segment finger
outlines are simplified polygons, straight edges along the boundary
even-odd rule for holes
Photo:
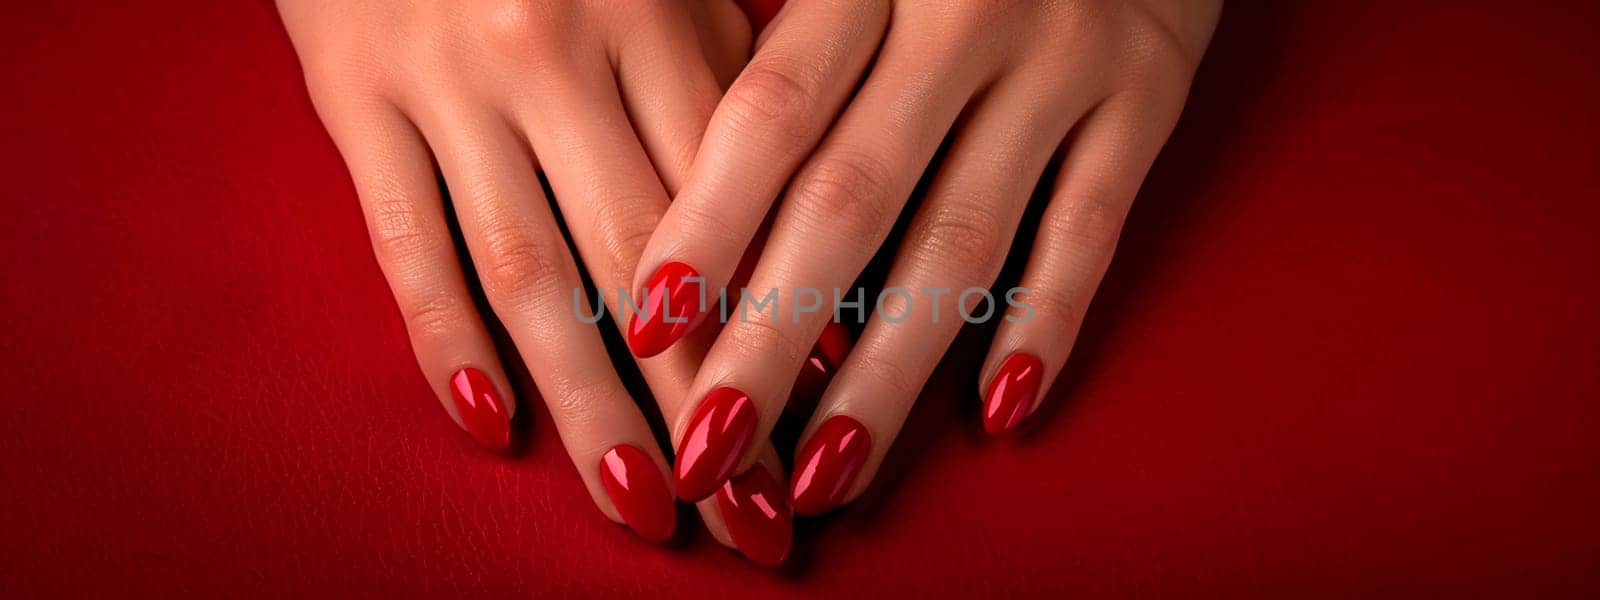
[[[933,56],[897,42],[892,31],[876,67],[847,109],[789,185],[749,286],[751,301],[744,303],[719,335],[690,392],[705,398],[685,428],[694,447],[680,449],[675,469],[680,497],[691,499],[707,494],[753,459],[744,440],[766,437],[774,426],[804,359],[833,312],[836,291],[851,285],[883,241],[943,138],[987,73],[974,62],[961,67],[953,55]]]
[[[779,6],[775,8],[769,7],[761,7],[758,11],[753,5],[750,11],[751,15],[750,19],[755,35],[753,46],[753,52],[759,52],[774,31],[780,28],[785,18],[785,14],[793,11],[787,10],[791,7],[802,3],[778,2]]]
[[[720,90],[725,90],[743,68],[752,50],[752,23],[743,10],[731,0],[719,0],[711,2],[691,2],[692,19],[707,61],[711,68]]]
[[[399,110],[385,103],[359,104],[326,99],[318,104],[331,133],[347,163],[364,210],[375,254],[403,315],[417,362],[449,416],[483,447],[497,451],[506,449],[510,437],[509,420],[515,409],[511,391],[493,343],[466,284],[445,215],[431,156],[420,134]]]
[[[498,115],[446,107],[434,107],[420,122],[438,152],[465,240],[490,304],[503,321],[548,406],[566,450],[582,476],[596,505],[612,520],[625,524],[647,540],[663,541],[672,535],[675,506],[664,474],[665,463],[645,421],[612,366],[597,328],[576,318],[574,302],[574,290],[582,287],[579,273],[538,182],[528,149]]]
[[[770,557],[781,554],[792,534],[792,525],[786,524],[793,513],[778,503],[788,503],[784,491],[781,465],[771,447],[772,440],[762,439],[758,467],[750,469],[747,474],[733,479],[711,497],[696,503],[708,530],[718,542],[764,564],[775,562]],[[844,363],[852,344],[851,334],[840,324],[830,323],[812,350],[798,378],[785,409],[786,417],[803,421],[812,411],[838,366]],[[723,503],[735,505],[770,507],[770,512],[750,513],[741,522],[761,525],[742,529],[738,543],[731,534],[723,516]],[[680,351],[686,347],[701,347],[701,358],[710,341],[704,334],[716,332],[713,328],[707,327],[695,331],[651,362]],[[777,490],[772,495],[760,494],[760,502],[751,487],[762,483],[752,477],[776,477]],[[748,281],[749,269],[742,264],[732,283],[739,287]],[[676,422],[678,415],[670,413],[665,416],[669,423]],[[685,379],[679,397],[687,390],[689,379]],[[750,502],[735,501],[749,496]],[[742,482],[736,487],[730,487],[735,481]],[[761,475],[750,475],[759,470]],[[687,373],[692,378],[694,370]]]
[[[796,4],[792,27],[776,32],[728,91],[714,113],[685,184],[647,246],[631,289],[645,289],[650,309],[629,327],[628,343],[636,356],[649,357],[668,347],[703,318],[708,306],[705,289],[722,290],[782,187],[844,103],[876,48],[888,18],[887,3],[881,0],[863,1],[829,0]]]
[[[637,21],[645,25],[630,28],[619,50],[616,79],[626,111],[636,133],[668,194],[678,191],[698,148],[707,123],[722,93],[697,33],[691,10],[710,10],[710,6],[697,9],[685,3],[641,3],[634,7],[646,14]]]
[[[792,545],[793,515],[787,494],[782,485],[785,478],[781,462],[769,444],[760,450],[758,462],[744,473],[724,483],[711,498],[701,502],[702,506],[713,505],[715,510],[702,510],[708,525],[723,544],[736,549],[754,563],[775,568],[787,559]]]
[[[523,132],[540,160],[583,266],[604,300],[601,314],[609,313],[621,328],[634,313],[633,299],[622,294],[638,263],[645,244],[668,208],[668,197],[652,161],[631,122],[617,84],[611,76],[547,78],[545,86],[511,102],[510,121]],[[664,412],[682,410],[673,404],[679,395],[658,387],[676,374],[695,371],[703,358],[704,345],[698,351],[668,352],[649,360],[636,360]],[[611,67],[597,58],[577,71],[604,72]],[[573,305],[570,288],[564,306]]]
[[[570,82],[558,96],[528,99],[516,119],[529,133],[535,148],[548,148],[545,168],[579,252],[614,314],[618,311],[619,298],[615,292],[635,266],[643,240],[666,209],[667,197],[653,176],[644,150],[629,127],[617,89],[590,79],[586,82]],[[775,513],[764,520],[755,518],[748,507],[758,494],[769,507],[778,505],[746,487],[729,490],[730,498],[747,498],[735,504],[745,508],[728,513],[714,498],[696,504],[712,535],[725,545],[743,550],[755,561],[782,561],[774,549],[780,544],[787,553],[791,517]],[[712,331],[707,329],[653,358],[637,361],[665,418],[671,423],[687,408],[686,391],[710,344]],[[770,444],[763,441],[760,446],[779,482],[782,473]]]
[[[1018,297],[998,330],[985,363],[980,383],[985,398],[984,427],[991,435],[1013,430],[1034,411],[1066,361],[1088,305],[1110,261],[1129,208],[1149,168],[1169,134],[1181,110],[1182,93],[1170,98],[1112,98],[1101,105],[1081,123],[1067,149],[1018,288],[1027,293]]]
[[[1086,108],[1084,99],[1057,100],[1064,94],[1040,93],[1034,81],[1013,77],[989,92],[970,109],[905,235],[885,284],[886,301],[872,317],[857,348],[824,395],[802,439],[790,488],[796,512],[817,515],[857,496],[871,480],[931,373],[965,322],[985,320],[997,309],[989,291],[1007,255],[1030,194],[1070,124]]]

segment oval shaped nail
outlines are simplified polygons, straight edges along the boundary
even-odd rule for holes
[[[797,458],[791,484],[791,495],[794,510],[802,514],[816,515],[831,510],[843,502],[871,451],[871,435],[859,421],[846,415],[835,415],[822,423],[804,446]]]
[[[695,269],[681,262],[669,262],[658,268],[645,285],[644,297],[638,300],[640,313],[633,316],[628,329],[628,344],[635,357],[646,358],[662,353],[687,332],[690,325],[709,304],[704,295],[704,281]]]
[[[748,395],[732,387],[721,387],[711,391],[699,404],[677,450],[675,469],[677,493],[684,500],[694,502],[710,496],[730,477],[754,435],[759,421],[756,409]]]
[[[466,429],[480,446],[493,451],[503,451],[508,447],[510,438],[509,415],[494,384],[487,375],[478,369],[467,367],[456,372],[451,378],[450,387],[457,413]]]
[[[771,567],[779,566],[787,559],[792,541],[792,515],[787,496],[764,466],[758,464],[743,474],[725,483],[717,492],[717,504],[729,534],[738,550],[750,560],[758,564]]]
[[[663,542],[671,537],[675,524],[675,502],[655,461],[644,451],[632,445],[618,445],[602,456],[599,466],[602,482],[612,503],[628,526],[644,539],[655,542]]]
[[[992,379],[985,399],[984,426],[987,434],[996,435],[1014,430],[1028,415],[1036,401],[1043,370],[1041,361],[1033,355],[1019,352],[1011,355],[1003,362]]]

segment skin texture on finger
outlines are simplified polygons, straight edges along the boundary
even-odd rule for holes
[[[884,240],[925,168],[969,98],[987,78],[991,65],[975,61],[956,65],[952,58],[941,64],[939,50],[923,51],[891,31],[874,71],[817,150],[789,184],[749,286],[757,299],[773,291],[777,298],[765,307],[745,305],[725,326],[701,370],[693,393],[718,401],[724,397],[714,390],[734,388],[746,395],[757,425],[748,435],[742,427],[726,430],[725,437],[767,436],[778,420],[801,365],[834,311],[834,291],[850,286]],[[680,493],[690,497],[714,484],[679,466]],[[741,471],[755,457],[747,452],[732,471],[721,469],[697,471],[719,480]],[[739,445],[706,444],[713,452],[741,452]],[[724,425],[737,425],[750,421],[734,411]],[[696,420],[680,426],[698,431],[704,423]],[[818,309],[802,313],[800,304]],[[725,464],[720,455],[710,460]]]
[[[632,313],[618,293],[628,284],[644,245],[669,207],[668,197],[650,159],[633,128],[616,85],[606,75],[561,83],[560,93],[522,100],[509,118],[519,126],[534,149],[546,148],[549,159],[541,161],[575,248],[615,323],[626,332],[628,320],[620,316]],[[657,387],[668,373],[694,372],[702,359],[710,337],[702,336],[700,348],[678,353],[667,352],[650,360],[636,360],[653,392],[659,399],[675,395]],[[689,128],[674,128],[671,135],[696,136]],[[657,376],[656,365],[665,363],[676,365]],[[568,289],[562,305],[571,308],[573,290]],[[692,143],[691,138],[669,139],[669,145]]]
[[[691,10],[706,58],[721,90],[726,90],[747,62],[752,51],[752,24],[741,7],[731,0],[713,0],[704,2],[691,2]]]
[[[722,92],[706,53],[708,47],[727,43],[718,39],[702,40],[695,21],[695,12],[708,13],[714,7],[676,3],[639,3],[636,8],[647,14],[623,27],[617,52],[616,81],[629,119],[668,194],[676,193],[699,147],[702,135]],[[702,20],[715,18],[711,13],[698,16]],[[726,35],[716,31],[708,31],[707,35]]]
[[[1145,176],[1176,122],[1184,96],[1183,89],[1157,99],[1111,98],[1085,118],[1069,142],[1019,285],[1031,292],[1018,297],[1028,308],[1012,308],[1000,325],[984,363],[979,392],[984,401],[985,430],[994,435],[1015,430],[1038,407],[1067,360],[1089,304],[1112,258],[1126,215]]]
[[[669,203],[662,181],[674,175],[660,176],[637,135],[612,76],[557,76],[552,84],[522,99],[510,99],[510,119],[520,127],[537,153],[546,157],[546,174],[561,206],[574,242],[614,319],[622,322],[631,346],[639,328],[650,321],[642,315],[658,309],[662,294],[653,290],[650,297],[639,296],[638,288],[624,287],[633,275],[646,242],[656,230]],[[693,126],[680,123],[665,128],[663,145],[689,148],[697,143]],[[592,72],[608,72],[609,66],[594,56],[587,63]],[[684,168],[681,160],[663,160],[665,168]],[[653,117],[659,125],[680,116],[666,117]],[[654,352],[637,356],[654,356],[667,348],[664,344]]]
[[[285,20],[304,62],[313,96],[326,99],[391,98],[401,112],[438,116],[435,132],[466,134],[469,142],[478,142],[462,124],[496,119],[464,119],[460,109],[496,110],[509,116],[522,100],[554,98],[572,90],[574,82],[615,82],[613,45],[601,39],[602,24],[634,7],[619,4],[606,8],[563,3],[428,3],[399,9],[394,4],[291,2],[283,2]],[[600,509],[615,520],[619,513],[646,537],[658,537],[662,528],[639,524],[624,502],[613,506],[594,491],[596,479],[611,497],[638,489],[637,470],[662,471],[659,451],[651,443],[636,451],[630,446],[614,446],[594,465],[578,465]],[[707,331],[640,367],[669,416],[682,409],[683,390],[689,385],[714,331]],[[703,46],[723,48],[717,66],[729,80],[748,50],[748,34],[734,6],[712,2],[693,4]],[[433,205],[447,248],[452,248],[425,148],[419,152],[427,185],[436,198]],[[555,149],[558,154],[577,149],[590,151],[601,168],[607,168],[605,149],[586,148],[582,135]],[[616,210],[623,217],[664,211],[664,196],[660,208],[644,211]],[[686,165],[658,169],[681,181]],[[457,192],[457,205],[474,191],[495,191],[496,186]],[[713,535],[731,545],[727,532],[713,524]],[[459,273],[453,278],[432,278],[465,286]],[[699,507],[708,514],[717,509],[714,500]],[[498,130],[504,123],[480,123],[485,130]],[[532,115],[537,126],[551,122],[542,115]],[[471,393],[481,387],[475,379],[464,386]],[[356,122],[353,118],[330,123],[330,127]],[[506,118],[528,130],[540,129]],[[649,168],[638,170],[641,175],[654,176]],[[379,151],[399,144],[378,144]],[[508,186],[537,190],[536,185]],[[495,229],[512,233],[521,228]],[[421,149],[420,134],[412,133]],[[666,486],[652,490],[657,497]]]
[[[543,164],[576,246],[596,286],[605,291],[603,295],[613,315],[618,314],[619,299],[615,288],[625,284],[642,250],[642,241],[667,207],[667,199],[639,142],[628,125],[617,90],[597,77],[592,85],[575,84],[565,88],[573,95],[546,99],[536,110],[528,107],[519,120],[529,130],[528,137],[535,147],[554,147],[555,157]],[[691,333],[683,342],[652,358],[636,361],[665,419],[670,423],[690,407],[686,393],[716,332],[713,328]],[[715,498],[696,503],[710,533],[726,546],[737,548],[721,517]],[[759,442],[763,452],[777,457],[769,442]],[[643,447],[653,458],[660,453],[653,443]],[[625,322],[613,318],[614,324],[625,331]],[[621,243],[617,240],[636,240],[637,244]],[[534,130],[535,118],[541,126]]]
[[[670,536],[675,508],[664,473],[665,463],[644,420],[613,367],[597,329],[574,318],[571,291],[582,286],[579,274],[535,175],[533,160],[521,138],[493,113],[450,102],[417,118],[436,150],[468,248],[487,297],[527,364],[573,463],[578,468],[597,506],[612,520],[628,525],[644,538],[659,542]]]
[[[684,186],[646,248],[632,289],[646,288],[664,264],[679,263],[690,267],[686,272],[702,276],[711,296],[726,285],[750,241],[765,220],[772,204],[794,169],[821,138],[827,126],[847,98],[878,44],[888,18],[887,2],[876,0],[863,2],[831,0],[801,3],[792,9],[807,17],[794,19],[795,26],[776,33],[739,76],[715,110]],[[665,322],[630,336],[630,345],[638,356],[649,356],[675,341]],[[704,319],[704,310],[682,315],[689,323],[677,329],[691,329]],[[678,299],[686,309],[689,299]]]
[[[992,317],[1003,311],[1004,297],[969,292],[992,286],[1011,246],[1027,201],[1059,142],[1090,101],[1060,91],[1081,86],[1046,87],[1026,78],[1010,78],[996,85],[970,108],[903,240],[884,287],[905,290],[908,296],[889,295],[882,312],[874,314],[855,350],[825,394],[796,453],[796,477],[791,486],[797,511],[810,514],[826,511],[859,495],[872,479],[927,380],[968,318]]]
[[[781,0],[775,0],[782,5],[772,14],[770,19],[756,31],[752,51],[759,52],[764,45],[765,41],[770,37],[771,32],[777,29],[785,18],[785,12],[791,12],[789,8],[801,3],[795,2],[789,2]]]
[[[497,352],[467,286],[447,221],[431,157],[419,132],[396,108],[378,99],[349,99],[319,95],[317,107],[349,168],[363,208],[374,250],[404,319],[418,365],[449,416],[487,450],[503,451],[510,443],[509,421],[516,410],[514,400]]]

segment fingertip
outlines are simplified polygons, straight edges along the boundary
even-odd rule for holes
[[[1031,412],[1036,402],[1043,374],[1043,365],[1039,358],[1025,352],[1017,352],[1010,355],[1001,363],[991,381],[984,400],[983,424],[986,432],[992,436],[1003,435],[1015,430]]]
[[[451,396],[462,426],[482,448],[493,452],[505,452],[510,444],[510,412],[492,380],[481,370],[471,367],[459,369],[450,379]]]
[[[646,452],[631,444],[623,444],[614,447],[601,457],[599,468],[602,483],[612,504],[626,525],[642,538],[651,542],[660,543],[671,539],[676,523],[676,503],[656,462]]]
[[[728,481],[716,492],[717,504],[729,535],[738,551],[751,561],[762,566],[779,567],[786,561],[792,548],[793,528],[793,514],[789,505],[788,496],[764,465],[757,465],[743,474]]]
[[[669,348],[686,334],[698,318],[707,311],[709,304],[705,295],[705,279],[693,267],[681,262],[673,261],[664,264],[647,280],[639,308],[629,325],[627,338],[630,351],[638,358],[654,357]]]
[[[749,396],[740,390],[729,387],[720,387],[709,392],[696,408],[677,451],[674,472],[678,498],[691,502],[702,500],[714,494],[733,474],[754,438],[759,422],[758,410]]]
[[[855,418],[842,414],[832,416],[820,425],[797,456],[789,488],[793,509],[797,514],[818,515],[834,509],[843,503],[871,453],[872,441],[869,431]]]

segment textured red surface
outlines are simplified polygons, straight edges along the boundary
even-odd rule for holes
[[[520,427],[530,447],[511,460],[484,454],[445,417],[414,366],[399,319],[369,249],[349,179],[306,100],[294,56],[268,2],[61,2],[18,3],[0,21],[0,163],[5,201],[0,207],[0,390],[0,594],[187,592],[239,595],[606,593],[619,595],[849,592],[884,586],[909,594],[1066,591],[1153,595],[1255,590],[1339,593],[1480,585],[1503,591],[1600,592],[1600,284],[1597,273],[1600,10],[1595,3],[1236,2],[1229,5],[1182,125],[1147,184],[1072,366],[1026,437],[996,444],[981,433],[975,377],[984,332],[965,336],[913,414],[883,476],[862,503],[830,518],[799,523],[795,567],[784,573],[755,568],[699,531],[663,550],[610,523],[592,506],[537,400]]]

